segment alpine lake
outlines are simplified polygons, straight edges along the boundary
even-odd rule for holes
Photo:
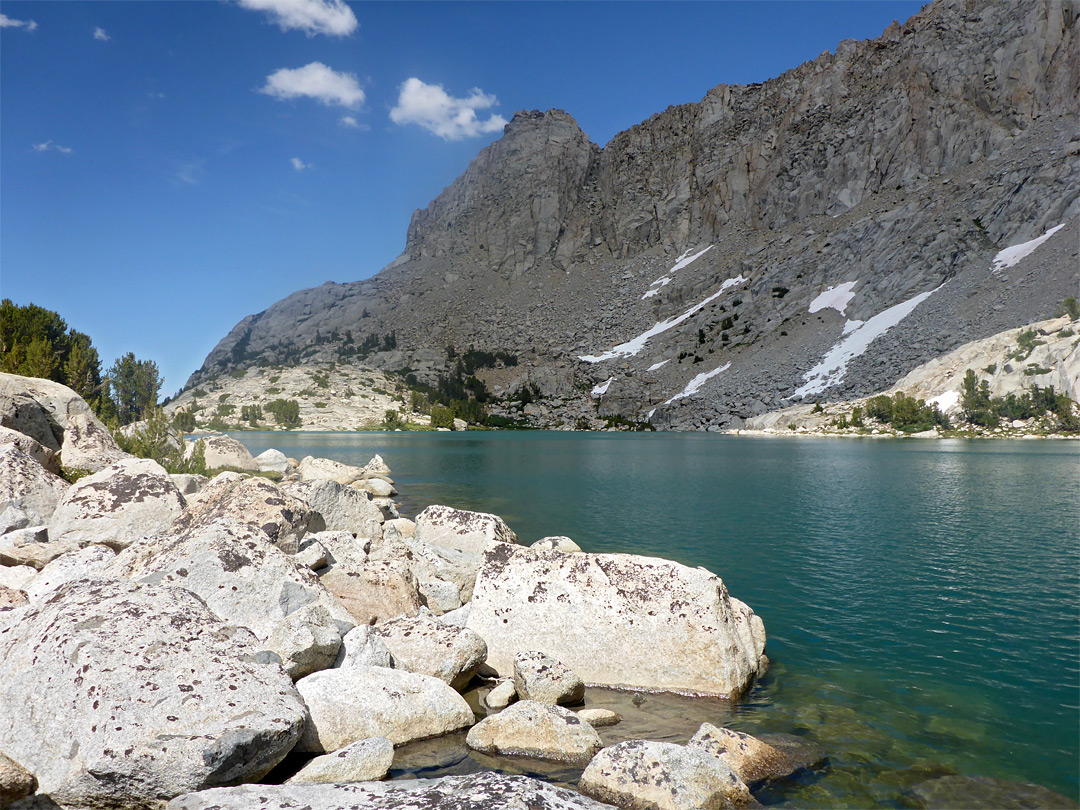
[[[599,730],[606,745],[635,737],[683,743],[706,721],[751,733],[782,732],[804,735],[826,747],[828,765],[755,793],[762,804],[804,808],[912,807],[909,789],[919,782],[952,773],[1040,784],[1076,802],[1080,788],[1080,443],[1060,441],[896,440],[737,437],[705,435],[531,432],[395,433],[234,432],[255,455],[272,446],[297,459],[313,454],[360,466],[378,452],[391,468],[403,517],[434,503],[499,514],[527,545],[546,535],[569,535],[587,552],[620,552],[663,557],[718,573],[732,595],[749,604],[764,620],[771,669],[740,702],[587,689],[586,705],[618,710],[624,722]],[[391,778],[429,777],[490,769],[531,775],[573,787],[581,772],[533,760],[493,758],[467,751],[462,733],[399,749]],[[479,693],[466,696],[482,715]]]

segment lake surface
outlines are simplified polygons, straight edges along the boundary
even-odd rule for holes
[[[804,807],[902,807],[901,794],[913,781],[949,771],[1043,784],[1076,800],[1080,787],[1080,443],[1029,441],[775,439],[686,434],[601,434],[530,432],[418,433],[234,433],[254,454],[273,446],[298,459],[309,454],[361,465],[378,451],[393,470],[403,514],[410,516],[432,502],[500,514],[527,544],[545,535],[568,534],[588,552],[629,552],[670,558],[720,574],[731,592],[764,618],[772,670],[735,709],[701,706],[701,712],[726,712],[725,723],[746,732],[798,732],[823,744],[830,753],[829,769],[758,798],[768,803]],[[649,697],[675,737],[700,723],[693,702]]]

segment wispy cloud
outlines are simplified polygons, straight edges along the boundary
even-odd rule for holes
[[[96,27],[93,32],[93,38],[98,41],[107,42],[112,39],[110,35],[101,27]]]
[[[360,128],[361,125],[359,123],[353,116],[343,116],[340,120],[341,125],[350,128]]]
[[[148,98],[154,99],[158,100],[166,98],[166,93],[153,91],[148,93],[147,94]]]
[[[196,185],[200,184],[205,174],[205,159],[199,158],[182,163],[178,169],[175,176],[179,182],[189,185]]]
[[[305,97],[312,98],[326,105],[338,105],[351,108],[362,104],[366,97],[354,74],[337,72],[320,62],[313,62],[303,67],[295,69],[282,68],[269,75],[264,86],[258,91],[281,100],[285,100]]]
[[[75,152],[72,148],[60,145],[55,143],[51,139],[45,142],[32,145],[34,150],[40,153],[51,151],[55,151],[69,156]]]
[[[496,97],[477,88],[472,89],[466,98],[456,98],[448,94],[441,85],[427,84],[414,76],[401,85],[398,102],[390,113],[391,120],[400,125],[417,124],[446,140],[458,140],[487,133],[501,131],[507,122],[502,116],[493,114],[484,121],[477,117],[477,110],[486,110],[498,104]]]
[[[354,13],[342,0],[238,0],[240,6],[247,9],[267,12],[283,31],[294,30],[303,30],[309,37],[320,33],[330,36],[346,36],[354,32],[359,25]]]
[[[34,20],[20,20],[8,17],[8,16],[0,12],[0,28],[24,28],[27,32],[31,32],[37,29],[38,25]]]
[[[290,161],[294,169],[299,172],[309,169],[313,168],[313,164],[308,164],[304,163],[301,159],[297,157],[293,157]]]

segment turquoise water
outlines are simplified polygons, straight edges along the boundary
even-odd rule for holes
[[[548,534],[567,534],[590,552],[620,551],[663,556],[719,573],[732,594],[752,606],[765,622],[773,668],[727,723],[747,731],[794,731],[822,742],[831,754],[827,772],[761,798],[794,806],[894,806],[913,774],[949,771],[1033,782],[1078,798],[1080,776],[1080,444],[1030,441],[767,439],[689,434],[501,433],[244,433],[236,434],[255,454],[271,446],[298,458],[311,453],[361,465],[378,451],[393,470],[405,515],[436,502],[501,514],[526,543]]]

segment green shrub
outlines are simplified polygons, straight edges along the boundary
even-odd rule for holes
[[[403,428],[405,423],[399,411],[395,409],[386,409],[384,416],[384,426],[386,430],[394,430]]]
[[[278,424],[287,428],[298,428],[302,425],[299,413],[299,403],[295,400],[278,399],[272,401],[265,406],[264,410],[274,416]]]
[[[188,411],[178,411],[174,414],[173,421],[173,427],[178,431],[182,433],[191,433],[195,428],[196,424],[194,414]]]
[[[1080,319],[1080,302],[1078,302],[1076,297],[1071,296],[1066,298],[1058,312],[1058,316],[1064,315],[1068,315],[1071,320],[1075,320]]]
[[[431,407],[430,417],[431,419],[431,426],[434,428],[448,428],[453,430],[454,426],[453,421],[453,413],[450,408],[444,406],[436,405]]]

